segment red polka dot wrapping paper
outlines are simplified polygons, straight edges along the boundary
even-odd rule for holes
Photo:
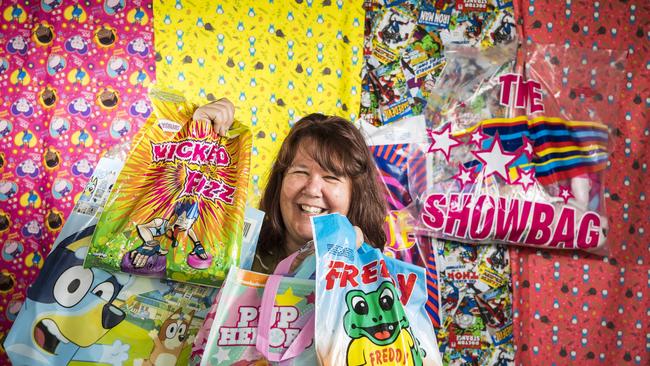
[[[608,236],[611,253],[608,257],[598,257],[579,252],[541,251],[526,249],[512,249],[514,326],[517,365],[648,365],[650,361],[649,248],[648,234],[650,207],[646,202],[647,152],[650,132],[648,114],[650,102],[650,3],[646,1],[559,1],[521,0],[516,3],[524,43],[555,44],[559,47],[609,49],[628,51],[623,80],[607,80],[608,75],[599,75],[597,82],[621,82],[620,92],[613,96],[610,142],[610,162],[605,179],[605,200],[610,228]]]
[[[0,247],[2,254],[0,261],[0,343],[4,339],[25,297],[26,288],[34,281],[55,239],[92,173],[103,152],[115,145],[129,141],[152,111],[146,95],[148,85],[155,76],[153,42],[152,1],[109,1],[97,0],[75,1],[0,1]],[[4,350],[0,344],[0,364],[8,364]]]

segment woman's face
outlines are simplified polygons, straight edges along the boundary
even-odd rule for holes
[[[310,217],[318,215],[337,212],[345,216],[349,212],[352,189],[352,183],[348,177],[336,175],[323,169],[305,150],[301,143],[291,165],[287,170],[283,179],[281,188],[280,207],[283,221],[286,228],[286,240],[285,245],[288,253],[292,253],[301,247],[308,241],[313,239]]]

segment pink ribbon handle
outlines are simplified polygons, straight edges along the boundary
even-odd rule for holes
[[[275,300],[280,284],[284,276],[275,274],[268,277],[265,288],[260,307],[256,345],[257,350],[270,361],[275,362],[288,360],[301,354],[313,342],[314,332],[314,314],[312,313],[305,324],[292,343],[283,353],[276,353],[270,352],[270,345],[269,334],[274,321],[272,317]]]

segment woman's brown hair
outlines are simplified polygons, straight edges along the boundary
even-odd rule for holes
[[[375,247],[383,249],[386,239],[383,225],[387,211],[384,198],[379,185],[376,166],[362,135],[354,125],[343,118],[315,113],[305,116],[295,124],[284,141],[271,169],[267,185],[260,202],[260,209],[266,213],[258,245],[258,253],[265,257],[274,257],[276,261],[288,255],[285,251],[285,227],[280,209],[280,194],[285,173],[292,163],[301,144],[311,156],[322,168],[339,176],[347,176],[352,182],[352,192],[349,211],[347,216],[351,223],[361,228],[367,242]]]

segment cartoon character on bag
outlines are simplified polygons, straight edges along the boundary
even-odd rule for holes
[[[199,203],[190,198],[186,198],[178,201],[175,206],[171,219],[156,218],[144,224],[137,225],[138,232],[144,243],[135,249],[125,254],[134,269],[142,268],[146,265],[151,268],[153,272],[163,272],[166,264],[165,256],[169,251],[161,248],[160,241],[156,238],[165,237],[171,240],[171,247],[176,248],[179,244],[178,238],[181,232],[186,232],[194,246],[187,259],[188,266],[199,269],[204,269],[210,266],[212,259],[211,255],[207,253],[198,238],[192,227],[199,217]],[[124,270],[129,270],[124,265],[126,261],[122,260]]]
[[[423,365],[422,354],[410,330],[409,323],[392,283],[387,281],[382,283],[376,291],[366,293],[360,290],[353,290],[347,293],[346,302],[348,309],[343,318],[346,334],[352,338],[347,350],[347,365]]]
[[[150,334],[154,341],[154,345],[151,353],[148,359],[141,362],[134,361],[134,365],[150,366],[169,365],[175,365],[183,348],[188,340],[189,328],[194,315],[194,309],[188,314],[182,314],[180,307],[165,320],[158,331],[152,330]]]
[[[27,298],[5,342],[5,348],[14,365],[49,365],[56,366],[67,365],[72,361],[105,363],[115,366],[121,366],[128,358],[129,345],[117,340],[110,344],[97,344],[105,334],[122,322],[127,315],[113,304],[128,276],[118,277],[100,269],[85,269],[82,264],[87,251],[90,238],[96,227],[92,226],[62,241],[49,255],[38,278],[27,290]]]

